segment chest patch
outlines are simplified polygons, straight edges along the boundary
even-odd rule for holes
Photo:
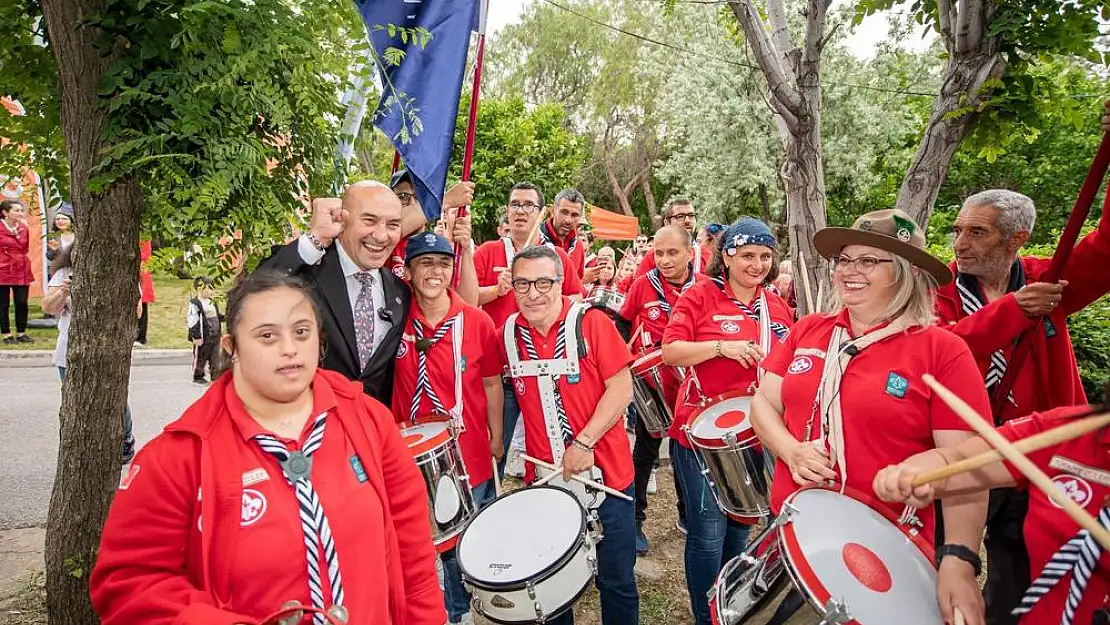
[[[1110,471],[1102,470],[1080,463],[1059,455],[1054,455],[1049,464],[1051,468],[1067,472],[1103,486],[1110,488]]]
[[[813,360],[808,356],[796,356],[787,369],[788,373],[796,375],[803,374],[809,371],[813,368]]]
[[[242,475],[242,485],[245,487],[249,486],[268,480],[270,475],[262,468],[257,468],[244,472]]]
[[[408,345],[407,341],[403,340],[399,342],[398,347],[396,354],[396,359],[402,359],[407,354],[408,350]]]
[[[909,387],[909,381],[904,377],[893,371],[888,374],[885,391],[887,394],[900,399],[905,397]]]
[[[661,315],[661,310],[657,307],[652,307],[648,314],[649,319],[654,321],[659,319]]]
[[[727,334],[735,334],[739,332],[740,328],[738,324],[734,321],[728,320],[720,323],[721,331]]]
[[[523,378],[514,378],[514,386],[515,390],[518,395],[524,395],[526,390],[526,386],[525,382]]]
[[[254,489],[244,489],[242,495],[241,527],[245,527],[253,524],[262,518],[267,509],[267,501],[264,495],[260,492]]]
[[[1092,487],[1085,479],[1068,474],[1063,474],[1057,476],[1052,479],[1054,486],[1071,499],[1081,507],[1085,507],[1090,502],[1093,495]],[[1061,507],[1053,501],[1052,505],[1059,509]]]

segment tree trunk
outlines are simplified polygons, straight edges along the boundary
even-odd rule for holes
[[[774,221],[772,217],[771,208],[767,191],[766,184],[761,182],[758,186],[758,193],[762,208],[763,218],[768,225],[772,225]]]
[[[92,45],[101,31],[83,24],[86,19],[105,10],[107,0],[43,0],[42,5],[51,47],[58,66],[60,115],[72,177],[71,194],[77,232],[72,299],[74,307],[60,417],[60,445],[45,539],[46,579],[49,615],[51,625],[87,625],[98,622],[89,600],[89,575],[95,559],[102,527],[119,477],[121,446],[121,419],[125,408],[132,344],[136,331],[136,307],[138,299],[138,229],[143,197],[134,178],[121,179],[102,193],[91,194],[87,188],[91,169],[98,164],[105,144],[102,137],[108,121],[106,111],[97,107],[96,84],[120,55],[103,55]]]
[[[807,132],[792,137],[787,143],[786,155],[781,172],[786,192],[787,220],[799,315],[807,314],[821,310],[817,295],[827,290],[828,274],[823,269],[822,260],[813,245],[813,235],[820,229],[826,227],[826,211],[820,136],[817,128],[811,127]]]
[[[649,174],[641,183],[641,188],[644,195],[649,217],[654,231],[662,227],[662,219],[658,212],[655,197],[651,187],[651,177]]]
[[[628,216],[634,216],[629,199],[629,195],[621,185],[611,159],[606,155],[604,164],[606,172],[607,178],[610,183],[612,191],[622,213]]]

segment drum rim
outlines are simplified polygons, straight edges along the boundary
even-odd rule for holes
[[[581,589],[567,602],[550,615],[543,615],[546,620],[557,618],[563,615],[568,611],[573,609],[574,605],[581,599],[591,586],[596,575],[592,575],[584,581]],[[500,625],[519,625],[523,623],[532,621],[517,621],[503,620],[490,615],[479,607],[479,612],[484,619],[491,621]],[[494,590],[479,588],[487,592],[499,592]],[[521,587],[515,591],[524,590]]]
[[[635,374],[646,372],[659,366],[664,365],[663,358],[662,347],[644,353],[633,362],[630,366],[631,371]],[[652,363],[651,366],[646,366],[649,361]]]
[[[414,458],[424,455],[450,442],[453,438],[449,424],[441,433],[423,439],[406,446]],[[450,423],[446,420],[429,420],[418,422],[411,426],[400,429],[402,440],[405,438],[405,432],[417,428],[426,426],[437,423]]]
[[[456,547],[460,550],[456,554],[456,559],[462,577],[474,587],[491,592],[521,590],[532,584],[542,583],[564,568],[567,563],[572,560],[586,541],[587,525],[586,511],[576,496],[567,489],[545,485],[542,486],[528,487],[505,494],[486,505],[468,521],[461,532]],[[558,492],[572,499],[578,508],[580,523],[576,539],[564,553],[552,563],[542,569],[535,575],[523,580],[519,579],[501,582],[490,582],[476,579],[468,571],[460,555],[462,543],[475,520],[485,511],[492,507],[496,502],[518,494],[539,489]]]
[[[754,396],[749,394],[745,391],[736,390],[720,394],[708,399],[706,403],[695,411],[687,421],[687,437],[695,446],[707,449],[726,449],[731,447],[727,444],[712,444],[723,440],[709,441],[694,434],[694,425],[701,417],[709,407],[726,400],[740,398],[753,398]],[[740,443],[744,443],[754,439],[758,440],[754,427],[750,426],[747,429],[753,436],[736,441]],[[749,421],[751,416],[749,408]],[[742,432],[746,430],[738,430]]]
[[[777,530],[778,542],[786,564],[785,571],[812,607],[816,608],[819,614],[824,614],[826,604],[833,595],[816,575],[802,552],[793,529],[793,522],[782,523]],[[863,504],[887,520],[913,544],[930,564],[934,561],[934,551],[920,535],[915,536],[910,534],[897,522],[898,517],[887,509],[875,506],[880,503],[877,499],[850,487],[836,487],[814,486],[799,489],[789,495],[783,502],[784,506],[792,501],[802,492],[818,490],[831,492],[842,495]],[[845,625],[860,625],[856,619],[852,618]]]

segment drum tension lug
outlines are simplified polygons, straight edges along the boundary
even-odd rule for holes
[[[780,514],[776,517],[775,522],[776,525],[783,525],[788,522],[794,515],[798,513],[798,509],[790,503],[784,503],[781,510]]]
[[[851,619],[846,605],[843,601],[835,599],[829,599],[825,606],[825,615],[821,622],[824,625],[842,625],[848,623]]]

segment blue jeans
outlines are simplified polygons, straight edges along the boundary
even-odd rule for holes
[[[506,378],[502,380],[503,392],[503,448],[505,452],[497,465],[498,472],[497,479],[503,478],[506,464],[514,432],[521,413],[515,393],[512,379]]]
[[[672,439],[670,445],[670,452],[676,480],[681,484],[681,494],[685,503],[687,533],[684,560],[688,591],[696,625],[711,625],[707,595],[723,565],[733,558],[742,553],[747,543],[750,527],[731,520],[721,511],[712,493],[695,452]]]
[[[122,423],[124,441],[129,441],[133,440],[133,429],[132,414],[129,407],[129,404],[125,404],[125,410]],[[60,381],[65,382],[67,367],[60,367],[59,365],[58,369]]]
[[[456,549],[452,549],[442,554],[441,558],[443,565],[445,606],[447,610],[450,623],[458,623],[470,609],[471,595],[464,586],[461,579],[461,571],[457,561]],[[496,491],[493,478],[475,486],[472,490],[476,505],[479,510],[496,498]]]
[[[639,625],[639,597],[634,571],[636,560],[635,544],[636,530],[634,501],[629,501],[609,495],[597,510],[598,518],[602,527],[603,538],[597,547],[597,573],[595,582],[599,591],[603,625]],[[550,625],[574,625],[573,610],[546,622]],[[635,499],[633,484],[623,491]]]

